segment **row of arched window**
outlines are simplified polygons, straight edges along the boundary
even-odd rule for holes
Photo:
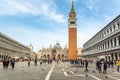
[[[109,50],[114,49],[118,47],[120,47],[120,36],[116,36],[118,37],[115,37],[111,39],[109,39],[103,42],[99,43],[94,46],[90,47],[84,51],[87,52],[88,54],[91,53],[98,53],[100,51]]]
[[[0,46],[7,49],[11,49],[12,50],[25,52],[26,50],[29,51],[30,51],[30,49],[26,47],[24,47],[18,44],[13,42],[13,41],[6,39],[0,36]]]
[[[120,36],[119,36],[117,37],[116,37],[112,39],[107,40],[106,42],[102,43],[99,45],[98,44],[97,51],[99,51],[112,48],[119,47],[120,45]]]
[[[119,20],[120,16],[117,17],[117,18],[110,23],[98,33],[93,37],[86,43],[85,42],[84,47],[85,49],[89,48],[89,47],[94,45],[98,42],[104,38],[107,38],[109,36],[107,35],[112,35],[112,33],[116,33],[115,32],[120,30],[120,18]]]
[[[98,34],[98,39],[104,38],[105,37],[114,32],[115,32],[115,31],[120,29],[120,21],[116,22],[114,22],[114,24],[107,25],[109,26],[107,27],[105,27],[107,28]]]

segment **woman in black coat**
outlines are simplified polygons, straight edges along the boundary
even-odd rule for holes
[[[103,74],[106,74],[107,66],[107,61],[104,61],[103,66]]]

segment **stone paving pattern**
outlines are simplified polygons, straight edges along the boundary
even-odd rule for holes
[[[115,65],[113,69],[109,68],[111,69],[108,68],[107,74],[98,73],[98,72],[95,68],[95,64],[90,65],[89,70],[88,72],[84,72],[85,68],[79,67],[80,68],[76,67],[73,67],[71,64],[67,63],[62,63],[62,62],[59,64],[56,63],[55,62],[52,64],[44,64],[41,66],[40,67],[39,62],[37,66],[34,65],[34,62],[31,62],[31,66],[29,67],[28,68],[27,62],[16,62],[15,67],[15,69],[12,69],[10,65],[8,69],[3,69],[2,67],[2,63],[0,63],[0,80],[45,80],[45,79],[48,74],[48,73],[53,65],[55,63],[55,66],[54,67],[49,79],[46,80],[120,80],[120,72],[117,72],[116,69]],[[67,75],[67,76],[63,73],[65,72]],[[95,73],[93,71],[94,69]]]

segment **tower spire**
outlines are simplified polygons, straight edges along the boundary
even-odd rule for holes
[[[74,4],[74,0],[72,0],[72,4],[71,8],[70,13],[75,13]]]

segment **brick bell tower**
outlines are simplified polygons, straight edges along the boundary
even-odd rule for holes
[[[76,17],[76,13],[74,7],[74,1],[72,0],[72,4],[71,9],[69,14],[68,25],[69,34],[69,38],[68,41],[69,39],[68,44],[68,60],[76,60],[77,58],[77,26],[76,21],[77,21]]]

